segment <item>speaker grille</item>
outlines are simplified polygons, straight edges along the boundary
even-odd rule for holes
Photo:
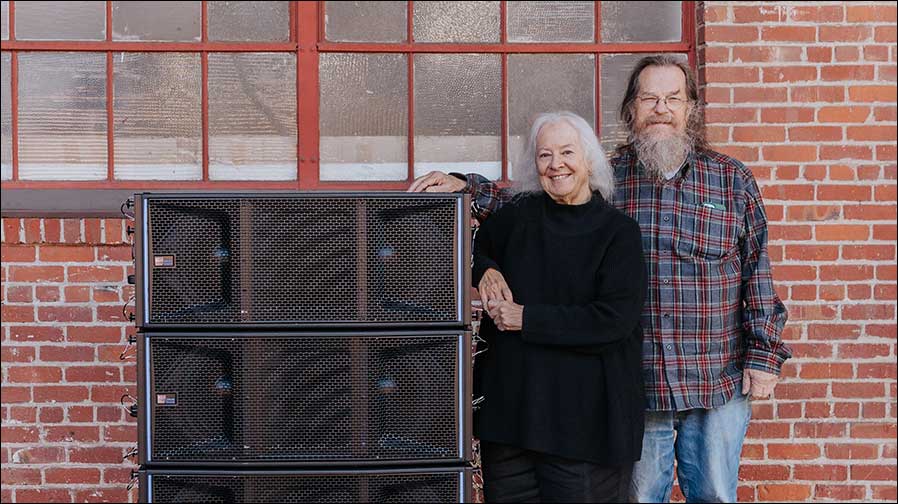
[[[459,472],[372,474],[354,473],[305,475],[301,474],[285,475],[152,475],[152,502],[167,503],[257,502],[266,503],[335,503],[358,502],[414,503],[423,502],[459,502],[459,496]]]
[[[459,297],[466,289],[459,276],[460,237],[459,197],[432,198],[386,197],[318,197],[261,197],[154,199],[147,197],[147,256],[143,260],[150,279],[148,325],[308,324],[319,325],[370,323],[390,324],[459,323]]]
[[[148,337],[152,386],[148,389],[151,417],[148,425],[153,462],[263,462],[406,461],[461,459],[458,415],[463,384],[459,383],[459,354],[468,340],[464,332],[446,334],[395,336],[338,336],[334,335],[278,337],[255,334],[230,337]]]

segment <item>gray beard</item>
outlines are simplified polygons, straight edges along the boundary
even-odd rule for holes
[[[639,134],[634,143],[637,157],[643,164],[648,175],[660,181],[665,180],[667,174],[675,173],[682,165],[691,149],[691,144],[687,134],[680,134],[672,136],[659,138],[645,134]]]

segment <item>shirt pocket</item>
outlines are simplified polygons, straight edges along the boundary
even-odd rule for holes
[[[730,259],[738,254],[738,244],[741,233],[740,221],[738,214],[723,210],[709,208],[702,206],[682,205],[678,214],[677,227],[674,232],[677,253],[682,257],[717,262]]]

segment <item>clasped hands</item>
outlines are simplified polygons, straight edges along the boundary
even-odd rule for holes
[[[515,303],[510,289],[502,274],[494,269],[490,268],[484,274],[479,283],[478,290],[484,308],[500,331],[510,331],[521,330],[522,324],[523,306]]]

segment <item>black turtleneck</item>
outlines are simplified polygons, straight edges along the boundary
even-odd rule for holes
[[[494,268],[504,275],[516,303],[524,306],[522,331],[500,332],[488,317],[482,322],[480,334],[488,343],[488,350],[477,357],[474,371],[476,394],[484,396],[484,402],[475,416],[475,434],[481,439],[574,459],[609,465],[621,465],[640,459],[645,403],[641,372],[642,332],[639,321],[646,293],[646,272],[638,223],[607,204],[597,192],[582,205],[561,205],[544,193],[520,196],[493,214],[480,228],[475,241],[473,283],[476,287],[487,268]]]

